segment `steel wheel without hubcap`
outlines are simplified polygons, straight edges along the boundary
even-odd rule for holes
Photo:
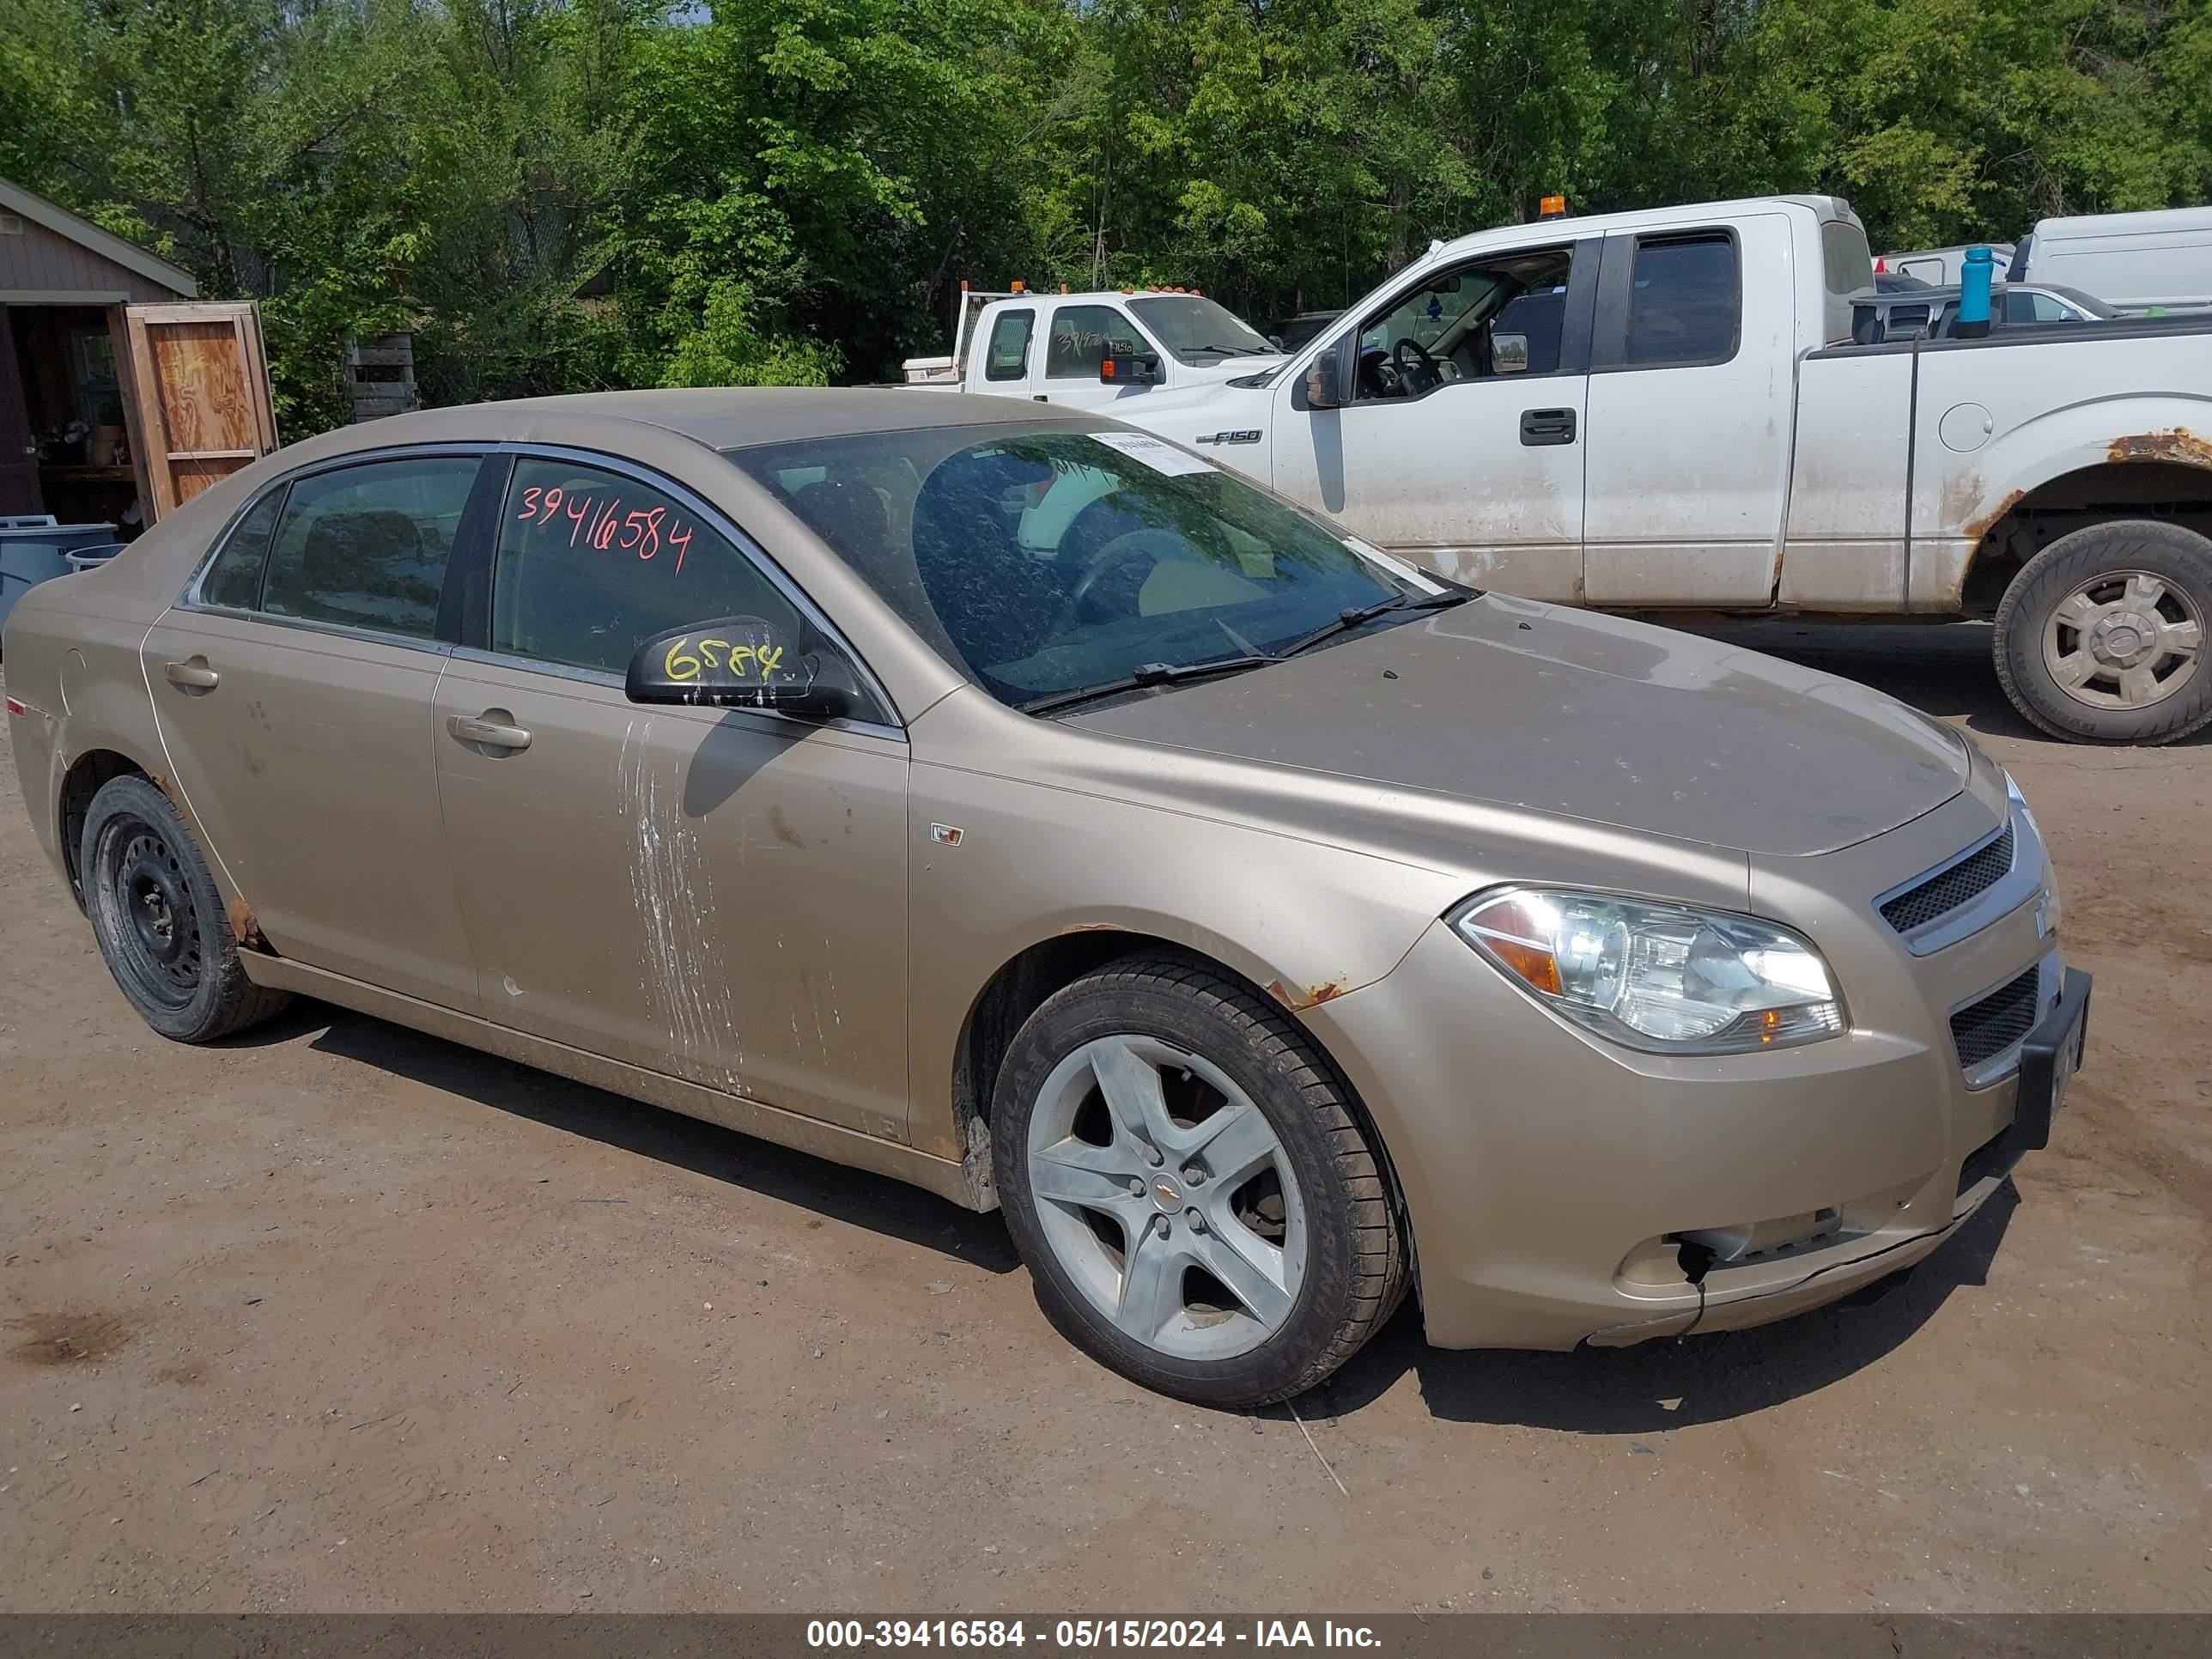
[[[244,969],[219,891],[191,833],[173,805],[148,777],[127,773],[111,778],[93,794],[78,833],[77,873],[95,942],[119,989],[153,1030],[176,1041],[207,1042],[263,1019],[285,1005],[286,993],[254,984]]]
[[[2203,637],[2203,620],[2187,593],[2150,571],[2126,570],[2103,573],[2079,584],[2049,615],[2043,632],[2041,657],[2053,680],[2072,698],[2094,708],[2132,710],[2145,708],[2179,693],[2197,673]]]
[[[100,866],[94,872],[98,902],[110,908],[119,963],[147,999],[164,1007],[179,1010],[190,1006],[201,979],[203,945],[198,920],[181,861],[167,841],[151,826],[126,817],[108,824],[100,848]]]
[[[1285,1147],[1261,1108],[1217,1066],[1157,1037],[1132,1034],[1095,1038],[1066,1055],[1042,1084],[1031,1121],[1026,1169],[1042,1232],[1058,1264],[1091,1304],[1128,1337],[1157,1352],[1189,1361],[1224,1359],[1256,1349],[1284,1326],[1297,1300],[1307,1257],[1305,1207]]]

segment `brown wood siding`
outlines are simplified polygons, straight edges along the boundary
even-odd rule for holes
[[[127,293],[134,302],[161,302],[179,298],[177,291],[149,279],[28,219],[21,216],[21,234],[0,234],[0,291],[95,293]]]

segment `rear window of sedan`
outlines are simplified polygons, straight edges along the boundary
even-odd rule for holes
[[[937,652],[999,698],[1016,707],[1163,664],[1176,665],[1270,652],[1340,616],[1409,590],[1413,582],[1319,521],[1164,441],[1137,432],[960,427],[855,435],[732,451],[728,458],[783,501]]]

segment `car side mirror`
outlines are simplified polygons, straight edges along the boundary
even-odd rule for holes
[[[1102,384],[1118,386],[1154,384],[1159,377],[1160,360],[1155,354],[1116,352],[1108,354],[1101,359],[1098,379]]]
[[[633,657],[626,677],[625,695],[632,703],[757,708],[817,719],[836,719],[849,714],[858,701],[850,671],[840,659],[802,652],[784,631],[758,617],[739,616],[665,631],[645,641]]]
[[[1265,337],[1267,343],[1277,353],[1285,352],[1288,349],[1283,338],[1279,334],[1270,334]]]
[[[1303,406],[1310,410],[1332,410],[1342,406],[1342,347],[1325,349],[1307,366],[1301,386]]]
[[[1528,364],[1528,340],[1526,334],[1519,333],[1493,334],[1492,341],[1493,369],[1498,374],[1526,373]]]

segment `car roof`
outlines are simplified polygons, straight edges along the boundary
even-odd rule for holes
[[[605,422],[611,437],[622,425],[657,428],[717,450],[860,434],[1066,418],[1076,411],[1042,407],[1031,400],[969,395],[951,396],[926,389],[887,386],[842,388],[814,387],[699,388],[602,392],[424,410],[350,427],[325,441],[325,453],[465,439],[483,441],[524,441],[548,417]]]

